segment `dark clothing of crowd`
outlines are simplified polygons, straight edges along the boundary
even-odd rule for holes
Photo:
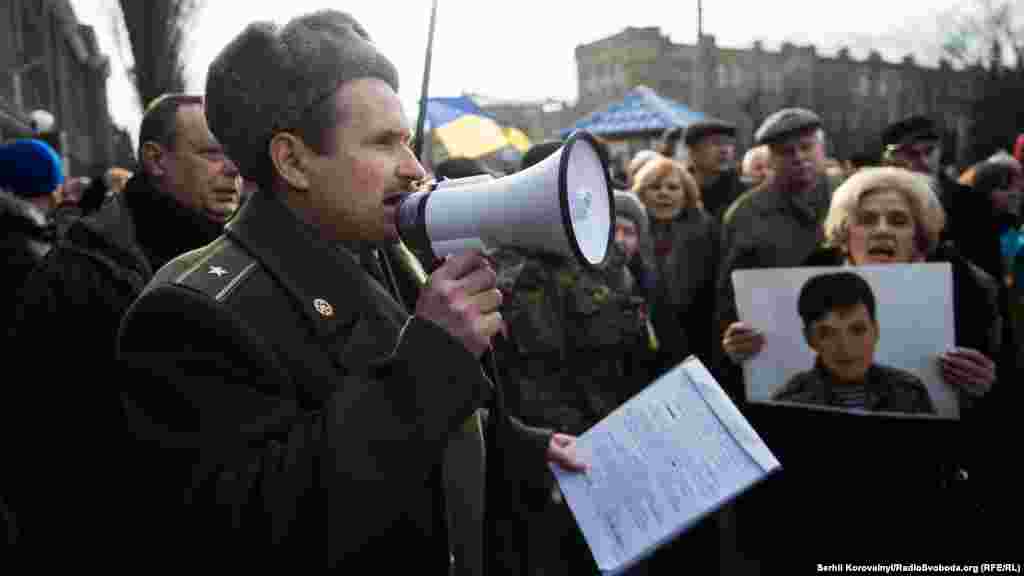
[[[10,476],[16,487],[11,506],[17,510],[20,542],[30,547],[59,538],[74,542],[91,542],[102,535],[89,527],[91,522],[105,517],[128,523],[131,514],[141,513],[150,502],[146,488],[134,482],[140,464],[134,461],[134,439],[122,419],[121,390],[126,377],[115,357],[115,344],[122,317],[152,277],[154,272],[175,256],[214,240],[220,231],[150,186],[142,175],[133,177],[123,194],[110,199],[97,213],[74,220],[55,247],[42,259],[23,285],[17,313],[11,329],[11,344],[26,365],[45,367],[45,385],[12,387],[3,425],[11,431],[37,428],[37,413],[14,408],[20,406],[48,406],[49,416],[61,426],[43,429],[29,441],[19,445]],[[64,516],[63,522],[53,522],[54,516]],[[59,403],[51,397],[60,394]]]
[[[1005,423],[1021,398],[1014,388],[1020,376],[999,236],[1015,219],[993,215],[987,200],[942,175],[938,194],[949,218],[943,241],[927,260],[951,264],[955,345],[980,351],[998,363],[997,385],[982,399],[960,393],[961,421],[863,417],[747,403],[740,366],[725,356],[721,335],[738,317],[730,274],[743,269],[844,265],[841,251],[823,248],[823,222],[837,182],[823,175],[806,195],[790,195],[771,179],[749,189],[731,170],[701,192],[703,206],[688,206],[670,221],[649,220],[650,243],[629,260],[614,243],[606,266],[593,271],[568,258],[512,247],[494,251],[508,336],[497,340],[486,371],[440,328],[411,314],[421,285],[386,254],[328,244],[271,195],[257,191],[225,228],[156,189],[141,171],[114,197],[98,182],[78,206],[46,215],[12,195],[0,193],[8,351],[44,376],[8,388],[1,422],[10,444],[0,502],[10,539],[29,551],[56,545],[99,559],[124,547],[123,559],[173,546],[196,556],[237,552],[246,567],[289,569],[360,562],[383,571],[445,573],[451,563],[443,459],[452,431],[486,413],[488,533],[481,535],[490,573],[575,574],[594,570],[594,561],[552,474],[534,462],[556,431],[580,436],[689,355],[703,361],[782,463],[784,469],[664,547],[631,574],[672,573],[685,565],[702,573],[725,572],[749,562],[782,569],[794,555],[916,558],[942,548],[957,556],[996,545],[995,519],[1013,519],[1001,503],[1016,491],[998,470],[1003,456],[993,445],[1013,431]],[[869,372],[867,409],[929,414],[935,410],[918,379],[877,364]],[[784,399],[831,405],[822,365],[795,379]],[[468,177],[480,167],[449,161],[448,177]],[[895,380],[896,390],[870,395]]]

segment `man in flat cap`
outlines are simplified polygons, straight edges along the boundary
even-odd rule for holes
[[[446,444],[494,392],[478,361],[502,325],[495,271],[479,251],[452,256],[428,277],[410,314],[400,303],[393,263],[377,249],[399,242],[394,216],[400,201],[426,174],[410,148],[411,129],[399,102],[397,72],[355,18],[330,9],[297,17],[283,27],[261,22],[251,24],[215,58],[208,71],[206,109],[211,128],[258,190],[213,244],[173,260],[159,272],[123,319],[118,347],[121,359],[138,373],[123,395],[139,436],[152,445],[146,465],[161,512],[146,529],[175,539],[167,545],[219,566],[301,569],[371,567],[383,573],[449,574],[452,561],[446,525],[448,502],[465,495],[443,493]],[[488,465],[506,459],[517,464],[490,481],[526,481],[531,459],[540,484],[545,460],[580,471],[573,437],[523,427],[491,411],[500,450],[488,453]]]
[[[721,248],[723,261],[719,283],[719,299],[714,327],[716,334],[714,340],[722,345],[725,358],[719,358],[723,371],[739,375],[734,370],[742,361],[758,351],[763,343],[761,336],[737,321],[731,275],[736,269],[799,266],[823,240],[821,228],[835,184],[823,175],[824,139],[821,119],[813,111],[797,108],[787,108],[770,115],[755,132],[755,145],[767,145],[771,152],[771,163],[774,177],[745,193],[729,209],[724,217]],[[742,382],[732,381],[733,393],[742,398]]]
[[[757,427],[762,418],[771,416],[756,411],[756,406],[745,402],[741,363],[758,352],[764,344],[763,336],[738,320],[731,277],[734,269],[799,267],[823,240],[822,226],[836,182],[830,181],[824,174],[825,138],[820,117],[809,109],[787,108],[770,114],[755,133],[755,146],[766,145],[770,148],[773,177],[741,195],[726,212],[723,219],[721,239],[721,261],[712,341],[715,345],[715,363],[720,382]],[[739,537],[735,544],[749,560],[761,557],[760,540],[742,535],[760,533],[766,528],[758,523],[763,515],[763,502],[755,498],[740,505],[727,507],[723,514],[737,524]]]
[[[942,147],[940,131],[930,118],[920,115],[912,115],[891,124],[884,129],[882,136],[883,153],[882,158],[884,164],[902,167],[929,176],[947,215],[947,225],[943,237],[956,241],[956,220],[958,214],[962,216],[968,212],[974,213],[979,212],[979,203],[974,201],[969,187],[963,185],[948,176],[941,168]]]
[[[685,131],[684,141],[687,147],[691,171],[701,191],[701,197],[706,211],[719,221],[729,206],[740,196],[744,188],[735,169],[735,146],[736,128],[734,124],[712,119],[691,124]]]
[[[941,154],[940,136],[933,122],[925,116],[914,115],[893,123],[886,127],[882,135],[882,141],[885,159],[892,164],[901,166],[913,171],[931,175],[938,171]]]

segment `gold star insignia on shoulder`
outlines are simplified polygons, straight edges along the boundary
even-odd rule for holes
[[[326,318],[333,316],[334,312],[333,307],[330,303],[323,299],[318,298],[313,301],[313,306],[316,311],[322,316]]]
[[[228,273],[228,270],[220,266],[210,266],[208,272],[210,274],[215,275],[219,278],[222,277]]]

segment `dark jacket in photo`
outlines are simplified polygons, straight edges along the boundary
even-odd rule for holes
[[[896,368],[872,363],[865,375],[864,387],[865,395],[864,409],[873,412],[897,412],[915,414],[935,414],[935,408],[922,381],[911,373]],[[835,387],[840,386],[819,359],[811,370],[795,374],[782,388],[772,395],[773,400],[799,403],[822,406],[837,406]]]

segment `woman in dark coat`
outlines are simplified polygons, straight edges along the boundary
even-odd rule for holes
[[[990,409],[997,389],[997,360],[1001,353],[1004,320],[999,302],[1000,282],[964,256],[952,242],[939,242],[945,222],[945,213],[923,177],[902,169],[889,167],[867,169],[857,173],[835,191],[825,223],[826,247],[816,252],[804,264],[809,266],[874,265],[891,263],[946,262],[951,265],[955,338],[955,347],[937,358],[943,380],[959,391],[962,421],[938,424],[930,441],[944,446],[936,461],[937,469],[927,481],[934,481],[935,506],[945,508],[942,518],[949,519],[951,525],[969,522],[977,528],[962,543],[982,545],[987,537],[986,528],[994,525],[990,517],[980,514],[984,508],[1002,504],[992,496],[999,493],[989,475],[997,456],[988,450],[993,440]],[[1012,388],[1014,382],[1003,382],[1003,387]]]
[[[960,551],[990,544],[996,522],[978,512],[986,503],[983,493],[998,493],[982,477],[994,461],[987,448],[995,443],[979,412],[996,383],[995,358],[999,356],[1001,327],[997,281],[939,240],[946,221],[942,206],[924,177],[896,167],[862,169],[835,191],[824,225],[826,245],[803,262],[805,266],[848,266],[948,262],[952,265],[955,348],[936,358],[943,380],[961,393],[961,421],[920,422],[835,416],[816,418],[765,407],[747,415],[785,465],[773,499],[786,502],[790,529],[779,528],[784,537],[810,518],[821,518],[820,497],[830,498],[839,521],[819,522],[820,539],[810,548],[851,551],[853,540],[871,535],[872,549],[888,545],[903,553],[954,546]],[[726,349],[731,355],[747,358],[761,351],[762,340],[748,349]],[[898,509],[902,519],[898,525],[882,518]],[[761,502],[772,510],[766,514],[779,514],[771,502]],[[956,527],[966,525],[973,529],[960,533]]]
[[[714,308],[716,247],[717,236],[713,219],[704,211],[695,181],[680,163],[659,155],[644,163],[635,175],[632,190],[645,206],[649,219],[649,230],[653,246],[641,246],[641,252],[652,254],[655,273],[654,286],[648,303],[650,316],[659,344],[653,376],[661,375],[693,353],[709,366],[711,314]],[[719,528],[714,517],[709,517],[690,530],[687,535],[660,551],[649,561],[638,567],[638,574],[648,569],[651,574],[675,572],[684,564],[700,573],[718,573]]]
[[[654,262],[655,280],[649,306],[651,319],[659,341],[658,373],[668,370],[693,353],[708,364],[710,348],[709,327],[713,308],[716,253],[716,234],[714,220],[704,211],[696,183],[681,164],[659,155],[645,164],[635,175],[633,191],[644,204],[648,214],[652,246],[641,248],[650,251]]]

